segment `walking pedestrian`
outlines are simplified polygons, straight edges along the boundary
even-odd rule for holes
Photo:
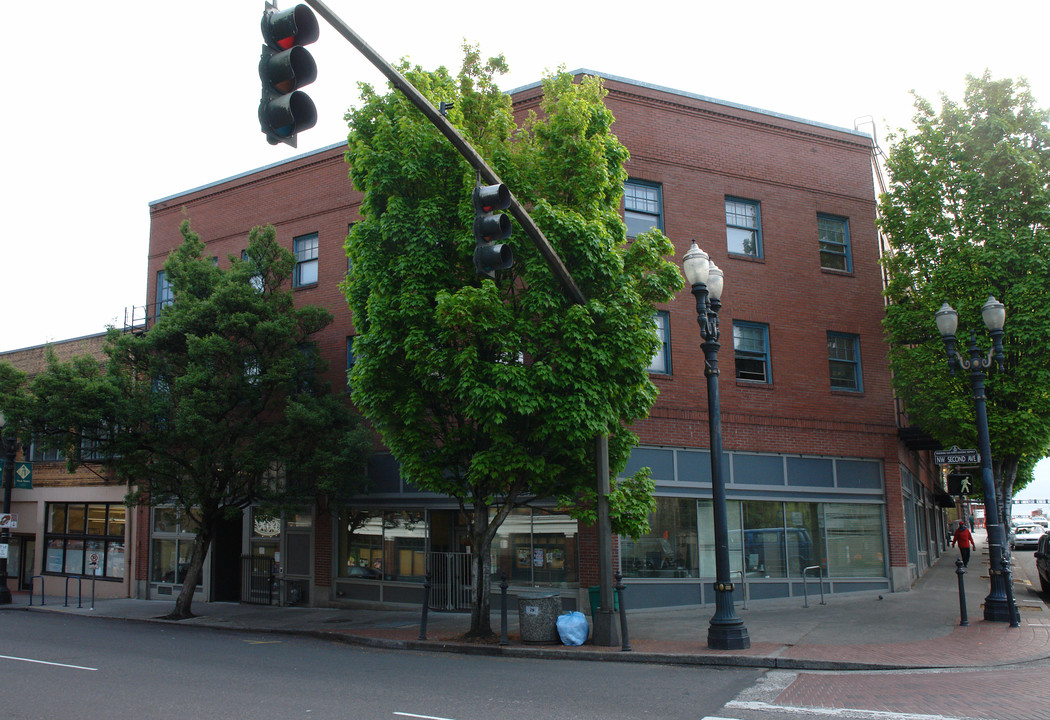
[[[958,545],[963,563],[964,567],[968,566],[971,550],[975,545],[974,539],[969,529],[964,521],[960,521],[958,527],[954,533],[951,542],[952,546]]]

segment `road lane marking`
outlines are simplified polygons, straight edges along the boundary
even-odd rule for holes
[[[38,664],[82,670],[91,671],[97,671],[98,668],[87,667],[68,664],[51,662],[33,659],[12,656],[0,655],[0,659],[12,660],[30,663]]]
[[[724,706],[727,709],[737,709],[759,711],[771,711],[783,713],[804,713],[808,718],[818,717],[844,718],[851,720],[965,720],[946,715],[871,710],[851,708],[836,708],[785,706],[761,702],[749,702],[731,701]]]
[[[405,717],[417,718],[421,720],[451,720],[453,719],[433,716],[410,713],[404,712],[394,711],[392,714]]]

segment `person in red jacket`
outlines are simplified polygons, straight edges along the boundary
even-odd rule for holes
[[[973,537],[965,522],[960,521],[953,535],[951,543],[952,546],[958,545],[963,563],[964,567],[968,566],[971,550],[975,545]]]

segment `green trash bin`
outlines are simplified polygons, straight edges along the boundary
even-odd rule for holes
[[[600,586],[591,586],[588,590],[592,620],[595,618],[600,602]],[[614,588],[613,595],[614,612],[619,612],[619,595]]]

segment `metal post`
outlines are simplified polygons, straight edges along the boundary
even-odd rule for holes
[[[599,584],[599,607],[594,616],[593,644],[600,646],[611,647],[620,643],[616,635],[616,626],[613,620],[614,605],[613,600],[613,585],[611,527],[608,502],[608,496],[610,489],[608,451],[608,435],[602,434],[596,441],[597,524]]]
[[[431,581],[432,574],[428,571],[425,576],[425,581],[423,587],[423,601],[421,618],[420,631],[418,639],[422,641],[427,639],[426,634],[427,628],[429,601],[430,597]]]
[[[986,525],[988,537],[990,562],[990,591],[984,602],[984,620],[1011,622],[1014,612],[1014,603],[1007,595],[1006,581],[1002,569],[1002,559],[1006,553],[1005,535],[996,499],[994,479],[991,463],[990,435],[988,425],[984,381],[987,375],[984,371],[983,354],[977,345],[975,337],[971,331],[970,350],[971,377],[975,406],[979,448],[981,457],[982,485],[986,511]]]
[[[508,637],[508,618],[507,593],[508,585],[506,572],[501,572],[501,581],[500,585],[501,595],[501,632],[499,644],[504,646],[509,644]]]
[[[960,608],[960,626],[969,626],[964,586],[964,575],[967,573],[960,558],[955,561],[956,567],[956,572],[958,580],[958,588]]]
[[[1010,627],[1019,627],[1019,610],[1016,605],[1012,586],[1011,561],[1004,548],[1002,560],[1002,568],[1008,604],[1011,611],[1009,621]]]
[[[621,650],[625,652],[631,651],[629,640],[624,596],[625,586],[622,580],[623,576],[618,571],[615,576],[616,583],[615,587],[617,595],[619,607],[620,628],[622,639]]]
[[[716,611],[709,624],[708,647],[714,649],[746,649],[750,647],[749,635],[741,618],[736,614],[733,602],[734,585],[731,578],[728,545],[728,519],[725,482],[722,472],[722,441],[720,419],[719,373],[717,355],[719,349],[718,314],[721,304],[718,298],[707,299],[706,287],[694,285],[693,292],[697,299],[698,319],[706,341],[701,345],[705,358],[705,375],[707,380],[712,488],[713,527],[715,540],[716,580],[714,584]]]
[[[3,473],[3,514],[8,515],[11,511],[11,498],[14,479],[14,463],[17,443],[14,437],[0,437],[5,453],[5,461]],[[8,560],[5,552],[4,558],[0,558],[0,605],[12,604],[12,597],[8,584]],[[9,548],[10,538],[10,529],[6,524],[0,531],[0,543]]]

